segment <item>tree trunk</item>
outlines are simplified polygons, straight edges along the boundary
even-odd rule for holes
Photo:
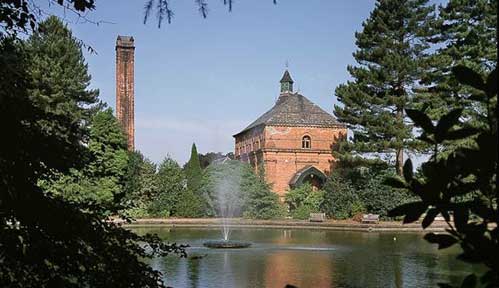
[[[396,169],[397,173],[399,176],[403,176],[404,156],[403,158],[403,148],[398,148],[396,152]]]
[[[403,168],[404,164],[403,147],[399,147],[401,148],[397,148],[396,153],[396,169],[397,173],[399,176],[403,176]],[[396,117],[398,121],[403,122],[403,108],[399,108],[401,107],[397,108]]]

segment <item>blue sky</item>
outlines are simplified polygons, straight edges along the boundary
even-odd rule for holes
[[[83,23],[70,16],[66,18],[75,35],[96,50],[97,54],[85,53],[92,78],[92,87],[100,88],[100,97],[114,109],[115,103],[115,42],[117,35],[132,35],[136,43],[135,66],[135,101],[136,147],[151,160],[158,162],[168,154],[182,164],[189,158],[191,144],[195,142],[201,153],[212,151],[228,152],[233,150],[233,135],[272,106],[279,94],[279,81],[287,62],[297,90],[331,114],[336,102],[334,88],[350,78],[346,66],[354,63],[352,52],[356,49],[354,36],[374,6],[374,1],[328,1],[324,0],[294,1],[278,1],[278,5],[273,5],[271,0],[237,0],[230,14],[222,0],[209,2],[209,12],[207,20],[201,17],[193,1],[183,0],[170,0],[175,14],[172,24],[165,24],[158,30],[156,20],[153,16],[145,26],[142,22],[144,0],[126,1],[110,0],[97,2],[97,9],[88,15],[88,19],[107,22],[99,25]]]

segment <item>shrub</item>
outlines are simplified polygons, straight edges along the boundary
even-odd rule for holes
[[[369,179],[359,192],[359,195],[365,208],[368,213],[379,214],[383,218],[387,218],[388,211],[404,203],[408,202],[411,198],[409,194],[399,189],[395,189],[389,186],[382,184],[387,177],[396,175],[387,171],[380,173],[370,173],[365,176]]]
[[[191,189],[186,189],[180,196],[180,198],[177,203],[174,216],[192,218],[200,217],[204,216],[203,210],[204,207],[202,199],[195,193]]]
[[[309,183],[305,183],[299,187],[291,190],[287,193],[285,197],[285,201],[289,208],[290,216],[296,219],[308,219],[311,213],[316,213],[321,211],[321,205],[324,199],[324,191],[313,191],[312,187]]]
[[[333,173],[324,186],[324,198],[321,207],[329,217],[337,219],[344,219],[352,217],[358,213],[364,212],[365,209],[358,192],[354,188],[353,184],[349,180],[342,177],[337,173]]]

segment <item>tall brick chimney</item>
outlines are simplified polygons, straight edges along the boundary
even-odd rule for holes
[[[134,38],[130,36],[118,36],[116,42],[116,117],[121,124],[127,137],[128,147],[130,151],[134,151],[134,131],[135,133],[134,124],[134,52],[135,48],[134,43]]]

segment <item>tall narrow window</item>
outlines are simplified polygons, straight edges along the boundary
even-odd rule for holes
[[[310,149],[311,147],[311,140],[310,136],[304,136],[302,139],[302,149]]]

